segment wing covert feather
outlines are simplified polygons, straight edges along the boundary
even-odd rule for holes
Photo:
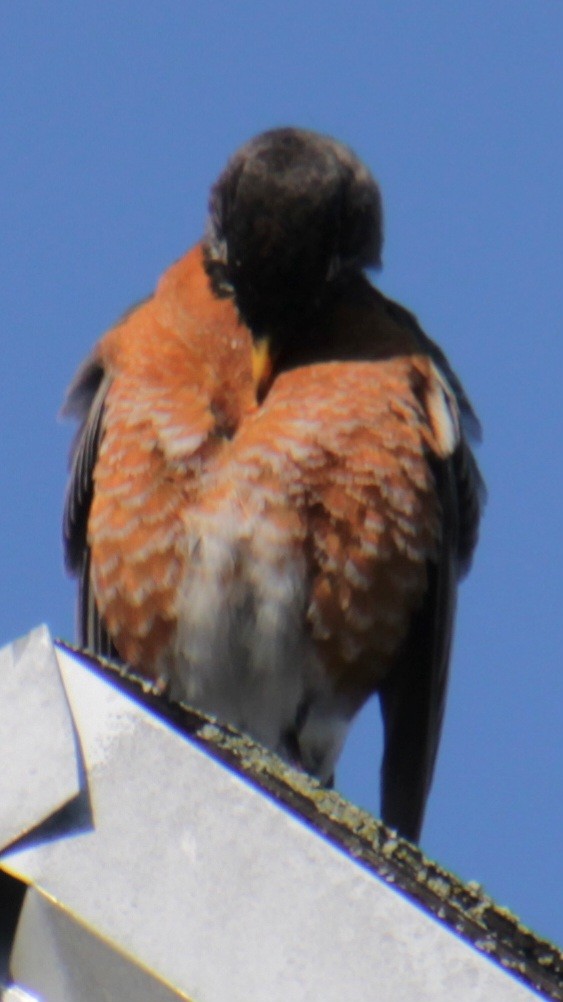
[[[63,536],[65,560],[68,570],[78,577],[77,622],[78,641],[80,645],[106,657],[116,657],[117,653],[99,615],[90,582],[90,554],[87,537],[88,520],[93,494],[93,473],[103,432],[104,410],[106,396],[112,379],[98,358],[92,355],[80,368],[68,391],[62,411],[64,416],[72,416],[81,421],[71,449],[69,481],[66,494],[63,522]]]

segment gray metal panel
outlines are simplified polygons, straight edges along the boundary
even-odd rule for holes
[[[47,840],[5,855],[2,865],[64,904],[93,934],[198,1002],[303,1002],[322,998],[324,1002],[339,1002],[352,993],[361,1000],[431,1002],[519,1002],[538,997],[442,924],[354,861],[297,818],[68,653],[58,651],[60,669],[80,740],[87,775],[93,823],[69,838]],[[24,951],[16,956],[20,983],[26,984],[29,962]],[[92,971],[92,958],[73,954],[77,963]]]
[[[2,990],[0,986],[0,1002],[44,1002],[36,996],[29,993],[19,986],[13,985]]]
[[[34,889],[29,889],[26,895],[12,957],[12,972],[16,981],[30,989],[41,999],[63,1002],[140,1002],[148,999],[152,1002],[171,1002],[182,999],[191,1002],[186,995],[177,992],[149,973],[133,958],[122,955],[113,944],[100,938],[94,931],[85,926],[59,904]]]
[[[78,794],[80,787],[72,720],[60,676],[57,657],[46,627],[42,626],[0,650],[0,760],[4,765],[0,773],[0,846],[6,845],[33,829]]]

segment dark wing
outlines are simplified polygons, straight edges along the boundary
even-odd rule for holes
[[[382,296],[389,315],[400,325],[410,329],[424,352],[428,354],[448,383],[456,398],[463,427],[465,434],[470,442],[480,442],[482,435],[480,422],[466,394],[461,382],[451,367],[447,358],[441,349],[421,328],[415,315],[399,304]],[[475,463],[475,468],[479,476],[480,490],[483,490],[483,482]]]
[[[72,416],[81,422],[71,450],[70,473],[65,502],[63,521],[63,540],[66,566],[70,573],[78,577],[77,633],[79,645],[107,657],[117,657],[117,653],[100,618],[90,584],[90,553],[87,540],[87,525],[93,493],[93,473],[103,432],[104,405],[111,378],[100,361],[93,355],[82,365],[68,390],[62,411],[63,416]]]
[[[457,592],[457,582],[469,568],[478,533],[479,521],[485,497],[484,483],[466,437],[480,435],[479,423],[460,383],[442,353],[420,329],[414,317],[396,304],[390,304],[395,316],[415,330],[422,347],[432,359],[451,393],[451,404],[461,419],[456,443],[449,458],[429,457],[442,513],[442,533],[438,560],[428,563],[428,589],[423,606],[415,616],[400,660],[380,694],[385,736],[385,748],[382,766],[382,816],[385,822],[413,841],[419,838],[439,745],[447,687]]]
[[[443,510],[443,535],[439,561],[428,565],[428,589],[423,606],[415,616],[399,663],[394,669],[380,695],[385,735],[385,748],[382,766],[382,816],[385,822],[413,841],[419,840],[427,796],[430,788],[439,743],[446,693],[458,578],[457,541],[459,537],[459,523],[453,465],[451,461],[437,462],[435,473]]]

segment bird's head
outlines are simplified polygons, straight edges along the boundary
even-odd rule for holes
[[[371,174],[351,150],[331,138],[295,128],[279,128],[257,136],[235,153],[211,190],[209,219],[204,244],[206,266],[217,292],[233,296],[242,318],[257,336],[305,325],[337,284],[366,267],[379,265],[382,241],[382,214],[379,190]]]

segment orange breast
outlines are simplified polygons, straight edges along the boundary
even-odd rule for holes
[[[339,689],[373,690],[388,670],[427,588],[426,561],[435,556],[440,534],[440,514],[427,454],[432,435],[423,399],[432,374],[427,358],[414,354],[408,337],[397,355],[383,336],[372,361],[329,362],[302,366],[279,375],[258,408],[252,374],[251,339],[230,301],[211,294],[198,247],[166,272],[154,296],[105,337],[99,346],[102,358],[114,378],[106,401],[105,432],[95,472],[95,494],[89,522],[93,585],[99,607],[121,657],[154,676],[158,657],[173,639],[179,607],[179,589],[190,573],[189,526],[199,513],[232,519],[238,508],[245,525],[254,517],[269,525],[277,546],[268,547],[264,531],[253,545],[254,581],[271,572],[274,552],[292,556],[305,567],[303,629],[311,634],[322,661]],[[373,342],[373,323],[364,311],[354,326],[360,349],[362,324]]]
[[[238,322],[232,302],[212,296],[202,265],[200,248],[196,248],[165,273],[155,295],[105,336],[100,345],[101,357],[113,377],[105,407],[104,434],[94,474],[95,490],[88,526],[93,586],[100,611],[123,659],[149,673],[158,653],[165,646],[174,629],[178,588],[185,566],[183,512],[199,496],[201,471],[219,459],[231,435],[247,413],[255,408],[249,332]]]
[[[270,520],[287,539],[287,551],[305,549],[308,568],[306,628],[311,631],[323,661],[338,687],[373,690],[385,675],[407,633],[412,613],[420,605],[427,586],[426,560],[435,557],[440,534],[440,515],[433,477],[427,458],[428,421],[423,403],[414,389],[426,378],[426,359],[403,356],[380,361],[329,363],[304,367],[279,376],[261,409],[249,416],[230,446],[232,457],[231,473],[241,470],[243,483],[237,486],[244,506],[260,505],[261,517]],[[226,496],[230,486],[225,482],[216,489]],[[268,553],[256,553],[254,559],[268,562]],[[206,504],[222,503],[220,498],[207,497]]]

